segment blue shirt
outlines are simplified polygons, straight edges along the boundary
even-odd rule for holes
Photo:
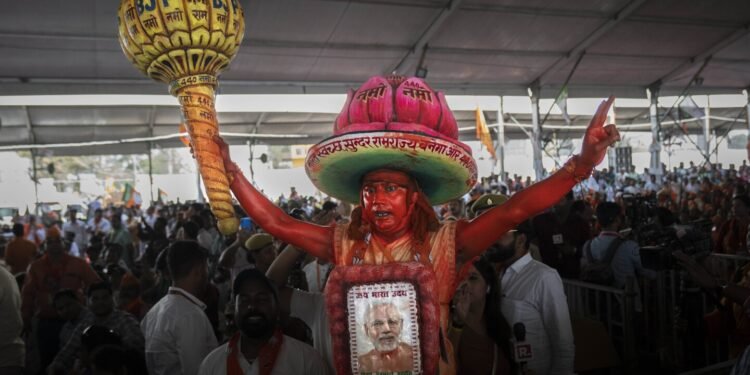
[[[634,277],[644,274],[644,269],[642,265],[639,250],[639,245],[635,242],[631,240],[626,240],[615,250],[615,254],[612,259],[611,266],[614,277],[614,286],[618,288],[624,288],[625,281],[628,276]],[[616,233],[603,231],[599,236],[590,241],[590,249],[592,258],[598,262],[604,261],[610,244],[618,235]],[[585,262],[587,259],[585,252],[581,260]]]

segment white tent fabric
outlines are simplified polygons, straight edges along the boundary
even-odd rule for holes
[[[613,94],[621,98],[645,99],[647,86],[661,85],[661,95],[678,95],[705,63],[698,80],[691,87],[690,94],[739,94],[750,85],[750,2],[743,0],[708,1],[704,0],[577,0],[555,1],[533,0],[256,0],[243,2],[247,27],[245,41],[229,70],[221,78],[220,94],[341,94],[373,75],[392,73],[414,75],[423,52],[428,83],[451,94],[523,97],[530,86],[539,85],[542,98],[554,98],[579,57],[584,53],[567,89],[571,98],[601,98]],[[73,1],[39,0],[7,3],[0,15],[0,95],[83,95],[114,94],[161,95],[151,103],[100,105],[84,103],[65,105],[8,104],[0,97],[0,146],[100,141],[159,136],[176,133],[180,117],[176,106],[167,104],[166,85],[145,79],[124,57],[117,42],[116,1],[77,0]],[[312,143],[328,135],[336,113],[316,110],[289,112],[249,105],[248,110],[220,111],[219,118],[223,131],[264,135],[301,135],[305,137],[261,139],[270,144]],[[70,153],[122,153],[147,152],[147,142],[64,150]],[[616,112],[618,124],[648,123],[647,101],[641,107],[623,107]],[[733,107],[712,109],[712,127],[727,127],[746,105],[746,99]],[[457,110],[461,128],[473,125],[471,108]],[[528,113],[506,111],[522,124],[531,122]],[[553,113],[546,125],[564,125],[560,115]],[[573,126],[586,125],[588,115],[573,116]],[[178,146],[178,139],[156,141],[163,147]],[[497,121],[496,109],[485,108],[489,122]],[[524,137],[520,130],[508,127],[508,137]],[[700,123],[688,123],[688,131],[700,133]],[[735,129],[748,126],[735,121]],[[473,139],[470,131],[461,137]],[[575,129],[564,134],[576,136]],[[542,104],[543,113],[550,106]]]

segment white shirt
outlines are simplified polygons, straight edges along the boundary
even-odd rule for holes
[[[85,258],[82,253],[82,252],[78,246],[78,245],[75,241],[73,242],[72,242],[69,249],[68,248],[68,253],[73,256],[78,257]]]
[[[212,247],[214,242],[214,238],[219,232],[209,231],[204,229],[200,229],[197,236],[197,241],[199,245],[207,250],[211,253]]]
[[[153,214],[145,216],[144,220],[147,225],[153,229],[154,228],[155,222],[158,217],[156,213]]]
[[[318,293],[310,293],[293,288],[290,303],[290,316],[300,319],[310,328],[313,338],[314,348],[323,356],[331,370],[334,368],[333,353],[328,318],[326,311],[324,294]]]
[[[280,351],[271,374],[274,375],[325,375],[330,374],[326,367],[325,363],[317,352],[308,345],[290,337],[285,335]],[[227,368],[226,363],[229,352],[228,343],[215,349],[205,358],[200,367],[199,375],[222,375],[226,374]],[[244,375],[254,375],[259,374],[259,361],[254,361],[251,365],[243,355],[239,355],[239,363]],[[238,343],[238,348],[241,344],[241,339]]]
[[[87,225],[87,229],[88,229],[93,232],[99,231],[105,234],[107,234],[111,229],[111,223],[106,218],[102,217],[98,224],[95,222],[95,218],[91,218],[88,222]]]
[[[592,174],[584,183],[589,190],[595,192],[599,192],[599,184]]]
[[[146,363],[151,375],[193,375],[197,374],[202,361],[218,344],[211,325],[203,310],[207,307],[194,296],[182,289],[170,286],[168,294],[152,307],[141,323],[141,328],[146,340],[145,347]]]
[[[304,266],[303,270],[306,275],[306,278],[308,287],[308,291],[315,293],[322,293],[323,291],[326,278],[328,272],[332,265],[330,263],[324,264],[319,264],[316,260]]]
[[[0,349],[0,368],[7,367],[23,367],[25,362],[25,347],[24,342],[20,335],[23,328],[23,322],[21,316],[21,298],[19,289],[15,279],[11,273],[2,266],[0,266],[0,318]]]
[[[605,192],[606,190],[606,198],[607,202],[615,202],[615,189],[610,185],[606,185]]]
[[[658,192],[659,188],[659,187],[657,184],[650,181],[648,181],[644,186],[642,190],[643,190],[643,192],[651,193],[655,193]]]
[[[36,227],[36,229],[32,228],[29,229],[29,232],[26,238],[29,241],[37,243],[36,239],[38,239],[40,243],[44,241],[46,237],[46,232],[44,228],[40,226],[41,227]]]
[[[86,229],[86,225],[77,219],[75,223],[67,222],[63,224],[62,229],[63,233],[70,232],[75,234],[74,240],[77,250],[86,249],[88,242],[88,234]],[[71,250],[72,253],[72,247]]]
[[[636,195],[640,193],[640,189],[637,186],[633,185],[628,185],[630,186],[626,186],[623,190],[624,193],[629,194]]]
[[[572,327],[562,281],[557,271],[534,259],[527,253],[506,269],[501,278],[501,288],[503,296],[501,303],[501,310],[511,327],[518,322],[524,323],[526,330],[526,342],[532,346],[533,359],[527,366],[537,374],[573,374],[575,349]]]

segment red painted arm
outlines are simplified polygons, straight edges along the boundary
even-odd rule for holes
[[[230,159],[227,145],[217,136],[215,140],[221,149],[227,175],[229,176],[231,189],[245,211],[252,219],[256,223],[267,232],[278,239],[312,255],[327,260],[331,258],[334,228],[321,226],[306,222],[297,220],[290,216],[270,201],[247,180],[236,165]]]
[[[581,155],[575,158],[550,177],[516,194],[505,203],[493,208],[471,221],[462,221],[458,223],[456,238],[456,246],[470,258],[479,255],[504,234],[528,218],[534,216],[556,203],[585,176],[589,174],[593,167],[602,161],[608,147],[619,139],[619,134],[613,125],[603,126],[608,112],[614,98],[610,97],[607,101],[601,104],[591,121],[585,135]]]

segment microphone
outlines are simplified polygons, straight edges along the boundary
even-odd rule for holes
[[[518,322],[513,325],[513,331],[515,339],[513,350],[513,353],[515,362],[519,364],[519,368],[522,374],[527,370],[527,363],[533,359],[533,355],[531,345],[525,342],[526,330],[524,323]]]

